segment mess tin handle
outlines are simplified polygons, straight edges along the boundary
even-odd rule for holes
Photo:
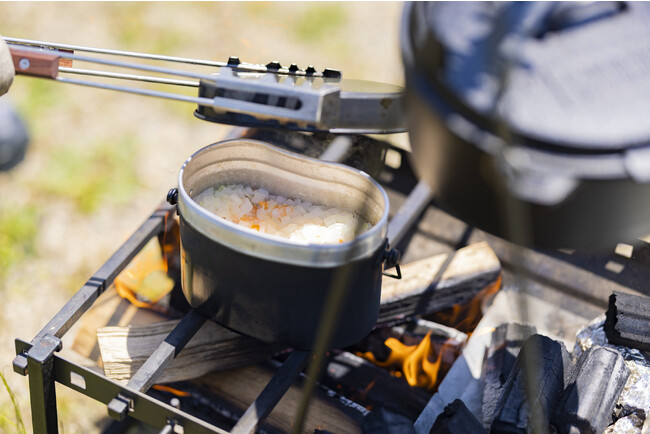
[[[166,200],[168,203],[176,208],[176,215],[179,215],[178,202],[178,189],[174,187],[169,190],[166,197]]]
[[[401,256],[401,252],[395,248],[391,248],[389,244],[387,237],[384,242],[383,249],[378,258],[376,266],[381,266],[383,262],[383,266],[384,270],[389,269],[394,267],[397,274],[390,274],[382,271],[382,275],[393,278],[397,279],[401,279],[402,277],[399,261]]]

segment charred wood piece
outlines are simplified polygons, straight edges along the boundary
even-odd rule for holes
[[[554,340],[545,336],[535,334],[526,340],[516,360],[514,368],[511,372],[503,388],[503,392],[498,402],[493,423],[491,429],[491,433],[504,433],[548,432],[550,425],[551,414],[557,400],[564,388],[571,365],[570,356],[563,343]]]
[[[482,425],[468,409],[462,400],[456,398],[452,403],[447,405],[444,410],[435,421],[430,431],[431,434],[450,434],[461,433],[472,434],[487,433]]]
[[[515,323],[508,323],[502,324],[496,328],[492,335],[492,341],[485,360],[484,365],[483,372],[485,372],[485,385],[483,394],[482,421],[484,428],[489,430],[491,425],[498,400],[502,393],[503,388],[510,373],[514,367],[516,359],[525,340],[537,332],[534,326],[523,325]]]
[[[625,385],[630,373],[620,353],[614,349],[606,347],[594,346],[585,352],[580,358],[572,371],[567,387],[561,396],[554,411],[553,422],[554,427],[561,433],[601,433],[611,421],[614,408],[619,396]]]
[[[487,243],[476,243],[449,254],[438,255],[412,262],[401,266],[403,278],[399,280],[384,277],[382,282],[381,305],[377,322],[379,326],[392,325],[407,322],[407,319],[415,315],[426,315],[446,309],[458,304],[462,305],[467,303],[481,291],[498,280],[501,272],[501,266],[497,257]]]
[[[335,390],[354,401],[374,411],[383,407],[388,402],[392,403],[391,411],[397,412],[415,420],[425,407],[431,394],[417,387],[412,387],[402,378],[398,378],[390,374],[389,371],[350,353],[344,352],[334,357],[329,364],[325,373],[319,382],[329,388]]]
[[[614,291],[610,296],[604,329],[609,342],[613,344],[635,348],[644,351],[650,351],[650,297],[630,294]]]
[[[392,351],[390,347],[386,345],[386,341],[390,338],[395,339],[408,346],[418,345],[428,334],[437,354],[437,349],[445,344],[447,345],[449,349],[454,348],[460,353],[461,347],[468,339],[468,335],[453,328],[440,324],[422,319],[419,319],[401,326],[379,328],[373,331],[361,341],[345,349],[347,351],[355,354],[368,352],[372,353],[376,360],[383,362],[388,359]],[[447,360],[451,364],[453,360]]]

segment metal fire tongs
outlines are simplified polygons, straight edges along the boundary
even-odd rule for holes
[[[194,103],[198,105],[194,116],[213,122],[256,127],[275,127],[306,131],[326,131],[334,133],[390,133],[406,131],[406,125],[403,107],[404,94],[402,88],[388,84],[343,79],[340,71],[328,68],[319,73],[313,66],[301,70],[295,63],[286,68],[276,61],[264,65],[243,63],[236,57],[230,57],[227,62],[213,61],[53,43],[14,38],[5,38],[13,58],[16,73],[74,84]],[[179,93],[79,79],[75,76],[84,76],[198,88],[197,96],[190,96]],[[208,74],[152,65],[101,58],[92,55],[128,57],[134,59],[221,68],[218,74]],[[73,67],[73,61],[129,70],[131,73]],[[136,75],[133,70],[144,71],[152,75]],[[75,52],[93,53],[90,55],[79,55]]]

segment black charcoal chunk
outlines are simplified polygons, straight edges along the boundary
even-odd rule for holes
[[[445,407],[443,411],[437,418],[431,428],[430,434],[454,434],[458,433],[471,434],[487,433],[482,425],[470,411],[462,400],[456,399]]]
[[[602,433],[612,419],[612,414],[617,401],[630,373],[621,355],[614,349],[595,345],[582,354],[572,371],[567,387],[561,396],[554,411],[553,420],[553,426],[561,433]]]
[[[516,360],[514,368],[511,372],[505,384],[495,412],[495,417],[491,427],[491,433],[524,433],[529,432],[540,433],[549,431],[551,414],[558,398],[562,392],[568,379],[571,366],[570,356],[563,343],[554,340],[545,336],[535,334],[526,340]]]
[[[365,417],[362,426],[363,433],[368,434],[415,434],[415,430],[413,425],[413,421],[404,415],[392,408],[386,407],[381,407],[377,409],[374,409],[369,415]]]
[[[611,344],[625,346],[638,349],[644,351],[650,351],[650,297],[630,294],[615,291],[610,296],[604,329],[608,340]]]
[[[536,333],[535,327],[513,323],[502,324],[496,328],[492,335],[492,339],[484,365],[483,372],[485,372],[485,385],[483,395],[482,418],[482,422],[485,429],[489,430],[493,420],[496,407],[504,386],[509,375],[514,367],[515,361],[525,340],[530,336]]]

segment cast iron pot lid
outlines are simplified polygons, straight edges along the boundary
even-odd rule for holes
[[[403,38],[411,42],[402,46],[407,71],[412,68],[424,74],[430,85],[468,119],[481,127],[498,135],[499,127],[505,125],[515,142],[557,153],[611,153],[642,147],[650,142],[650,124],[647,120],[650,108],[650,5],[641,3],[605,2],[522,2],[504,3],[426,2],[409,4],[404,15]]]

